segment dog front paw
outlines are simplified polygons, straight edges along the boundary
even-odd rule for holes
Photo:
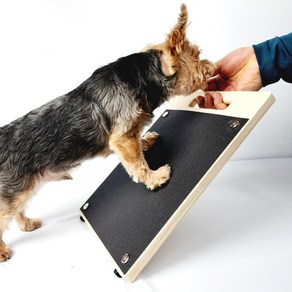
[[[171,169],[169,165],[165,165],[154,171],[152,172],[149,180],[146,185],[148,189],[153,190],[159,187],[160,187],[167,182],[170,178],[171,173]]]

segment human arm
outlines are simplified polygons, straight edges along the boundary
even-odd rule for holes
[[[259,67],[260,74],[263,86],[265,86],[276,82],[282,79],[287,82],[292,83],[292,33],[280,37],[276,37],[270,40],[264,42],[257,45],[253,45],[253,47],[257,60]]]

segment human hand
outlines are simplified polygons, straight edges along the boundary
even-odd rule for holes
[[[254,51],[252,47],[245,47],[234,50],[216,63],[217,68],[216,69],[213,77],[208,82],[208,89],[212,91],[216,90],[225,91],[257,91],[262,88],[262,84],[257,60]]]

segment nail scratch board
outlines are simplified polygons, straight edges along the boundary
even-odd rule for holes
[[[198,109],[194,101],[197,94],[186,97],[175,98],[170,104],[168,108],[149,130],[159,133],[159,137],[154,146],[144,153],[146,159],[151,169],[156,169],[167,163],[171,166],[172,174],[168,183],[158,190],[150,191],[142,184],[133,182],[121,165],[117,166],[86,202],[81,207],[81,216],[90,226],[112,259],[116,274],[130,282],[134,281],[183,217],[258,122],[274,102],[274,97],[268,92],[222,92],[225,102],[230,105],[224,110]]]

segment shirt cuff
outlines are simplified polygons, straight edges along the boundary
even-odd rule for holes
[[[279,38],[277,37],[275,38],[253,46],[254,51],[258,62],[262,84],[264,86],[274,83],[280,80],[280,76],[279,72],[275,63],[277,48],[279,42]]]

